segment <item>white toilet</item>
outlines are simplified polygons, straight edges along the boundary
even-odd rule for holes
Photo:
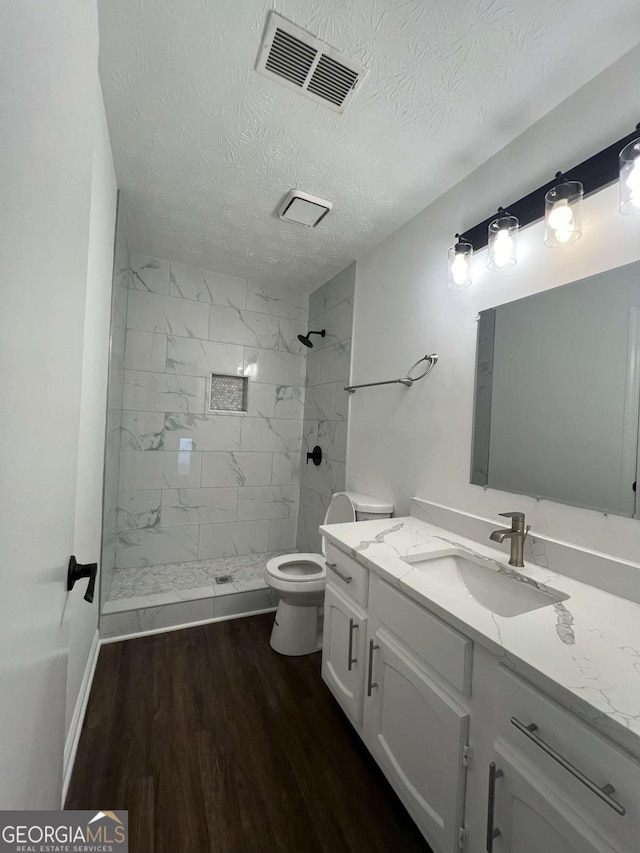
[[[280,599],[270,640],[271,647],[280,654],[291,656],[307,655],[322,648],[322,611],[326,581],[325,541],[322,537],[322,554],[308,553],[294,553],[273,558],[267,562],[264,575],[266,584],[278,592]],[[344,491],[333,495],[324,520],[324,524],[330,524],[369,520],[390,517],[393,511],[393,504],[379,499],[354,492]]]

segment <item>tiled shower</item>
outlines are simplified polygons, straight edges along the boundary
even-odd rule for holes
[[[110,375],[114,389],[107,443],[102,598],[102,633],[107,636],[262,609],[276,604],[261,575],[271,554],[320,548],[316,532],[332,491],[343,488],[346,435],[346,396],[341,389],[349,375],[354,265],[311,295],[166,261],[128,253],[123,225],[117,235]],[[233,384],[247,382],[246,411],[220,411],[210,399],[212,373]],[[307,331],[307,322],[328,328],[325,339],[308,351],[296,338]],[[320,468],[302,462],[309,442],[322,444],[326,456]]]

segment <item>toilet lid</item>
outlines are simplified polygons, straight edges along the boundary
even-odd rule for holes
[[[268,573],[275,578],[292,582],[305,582],[323,580],[326,576],[326,569],[324,560],[319,554],[311,553],[298,553],[276,557],[268,561],[266,567]]]
[[[356,521],[356,508],[350,496],[346,493],[335,493],[332,498],[326,513],[324,523],[326,524],[347,523]],[[325,538],[323,535],[321,544],[322,554],[326,557],[326,545]]]

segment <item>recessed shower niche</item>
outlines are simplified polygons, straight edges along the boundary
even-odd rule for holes
[[[210,412],[236,412],[243,413],[247,412],[248,396],[248,377],[213,373],[210,380],[210,391],[208,405]]]

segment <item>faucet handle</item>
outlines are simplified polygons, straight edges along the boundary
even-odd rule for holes
[[[502,517],[518,520],[524,520],[525,516],[524,512],[516,511],[509,512],[499,513],[499,516]]]

